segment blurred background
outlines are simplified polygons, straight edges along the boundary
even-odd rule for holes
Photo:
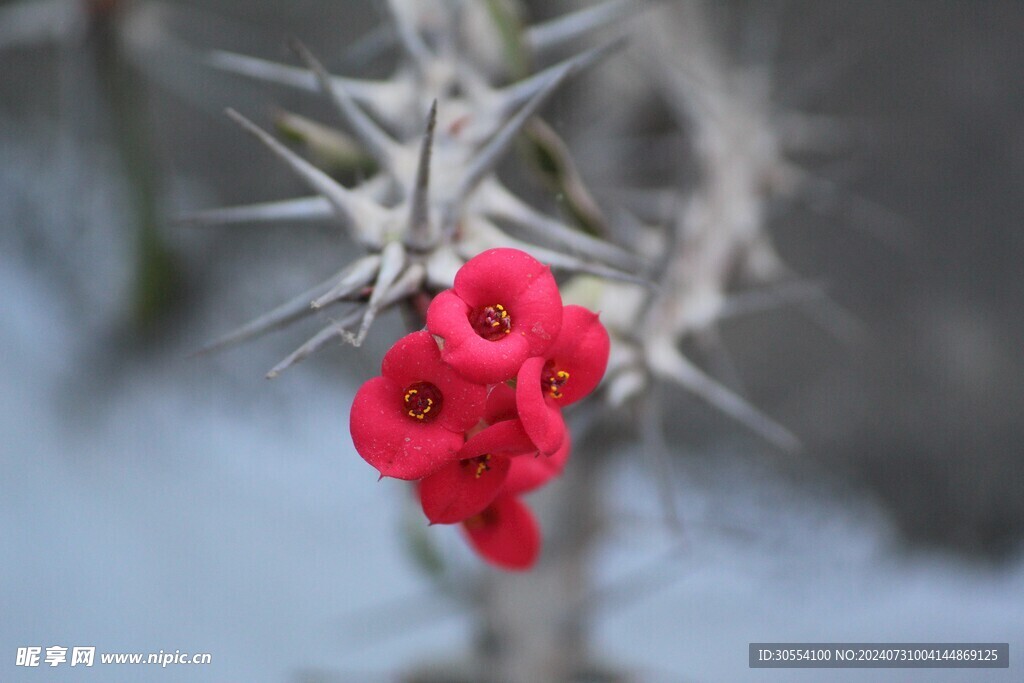
[[[284,40],[299,36],[334,73],[386,79],[397,57],[376,44],[387,14],[377,2],[149,2],[20,0],[0,2],[0,310],[2,459],[0,518],[2,679],[140,680],[139,666],[28,670],[13,665],[18,646],[95,646],[101,652],[210,652],[212,665],[141,671],[142,680],[361,681],[414,680],[474,650],[478,625],[471,599],[449,578],[477,574],[454,529],[422,529],[400,482],[380,481],[353,451],[346,424],[352,395],[404,327],[397,314],[384,318],[361,349],[335,345],[269,383],[262,375],[318,328],[288,329],[216,354],[195,356],[202,345],[319,282],[358,253],[335,226],[292,223],[196,228],[175,219],[193,210],[301,196],[300,182],[221,113],[230,105],[268,128],[282,109],[334,123],[322,98],[214,69],[208,51],[222,49],[294,65]],[[586,631],[600,666],[638,681],[829,680],[979,680],[970,670],[754,671],[747,668],[748,642],[1011,642],[1011,661],[1024,641],[1024,350],[1024,244],[1019,227],[1024,210],[1024,6],[1018,3],[773,2],[633,3],[636,15],[597,35],[629,35],[627,48],[571,83],[543,113],[566,141],[598,203],[609,212],[669,184],[684,195],[701,181],[692,135],[651,73],[652,58],[681,69],[693,29],[747,86],[748,102],[780,136],[800,138],[785,158],[801,172],[798,190],[767,193],[764,222],[777,252],[794,272],[826,289],[830,303],[815,309],[780,304],[721,322],[712,351],[693,338],[683,348],[802,441],[800,453],[786,454],[681,388],[657,390],[664,420],[654,426],[625,409],[577,443],[576,461],[600,451],[600,476],[590,479],[602,532],[587,561]],[[527,23],[549,20],[592,3],[537,1],[521,8]],[[510,180],[542,206],[555,204],[542,183]],[[667,523],[658,481],[668,481],[680,524]],[[1016,680],[1018,664],[984,673],[985,680]],[[670,478],[648,456],[665,448]],[[617,237],[627,246],[641,237],[620,228]],[[437,577],[436,562],[459,570]]]

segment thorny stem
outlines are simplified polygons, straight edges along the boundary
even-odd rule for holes
[[[594,668],[588,642],[586,610],[590,583],[588,568],[597,528],[598,510],[597,493],[601,462],[587,453],[578,453],[559,481],[531,498],[531,503],[546,533],[545,552],[541,562],[527,574],[488,572],[483,586],[478,679],[496,683],[522,683],[530,681],[562,681],[583,680],[580,676]]]
[[[645,381],[653,376],[679,383],[784,447],[796,447],[792,436],[687,360],[680,352],[680,341],[713,328],[725,310],[727,290],[738,270],[751,269],[753,251],[772,252],[764,232],[767,174],[779,165],[782,155],[777,133],[755,83],[738,76],[702,25],[703,3],[678,4],[684,20],[670,27],[654,25],[650,45],[683,128],[694,130],[693,145],[702,173],[690,205],[664,249],[667,266],[629,340],[642,340],[637,354],[645,358]],[[474,674],[464,680],[504,683],[581,680],[594,661],[587,645],[588,567],[598,519],[597,495],[600,466],[613,446],[593,441],[577,453],[561,482],[530,499],[547,532],[546,551],[539,565],[528,574],[486,573],[479,599],[481,635]],[[424,293],[428,261],[420,251],[430,246],[437,228],[455,256],[468,259],[478,247],[513,243],[482,215],[468,216],[472,200],[483,196],[496,165],[540,108],[575,71],[615,46],[593,51],[552,69],[523,91],[523,96],[478,139],[449,192],[435,206],[439,225],[431,225],[427,191],[435,112],[433,108],[420,151],[418,175],[410,193],[405,237],[400,243],[391,231],[392,213],[363,194],[345,189],[235,112],[232,117],[279,156],[349,224],[355,238],[382,256],[369,301],[321,332],[270,372],[274,375],[339,335],[360,344],[378,310]],[[307,50],[294,45],[313,74],[272,70],[309,88],[311,80],[330,96],[353,133],[391,176],[403,169],[410,140],[393,140],[356,102],[357,90],[330,76]],[[633,281],[644,279],[597,264],[585,263],[563,252],[526,247],[551,266]],[[535,124],[532,131],[564,189],[578,185],[556,139]],[[406,15],[395,11],[401,41],[422,73],[433,59]],[[538,49],[544,42],[554,47],[574,31],[572,23],[560,23],[527,35]],[[576,15],[600,25],[614,20],[630,4],[613,0],[595,13]],[[615,261],[623,256],[588,239],[567,240],[582,253]],[[576,210],[594,204],[583,190],[569,193]],[[594,218],[582,222],[593,228],[601,223],[595,204]],[[347,330],[361,319],[357,335]],[[530,224],[544,224],[527,214]]]

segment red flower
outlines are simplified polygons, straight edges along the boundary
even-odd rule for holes
[[[515,393],[506,385],[496,385],[488,398],[484,418],[489,425],[468,439],[457,455],[458,461],[445,466],[422,481],[419,491],[422,508],[431,523],[447,524],[460,522],[482,512],[501,492],[507,476],[517,460],[531,459],[538,451],[516,417]]]
[[[421,331],[402,337],[383,357],[381,375],[364,383],[357,393],[350,414],[350,427],[356,451],[382,475],[409,480],[420,479],[455,459],[464,441],[464,432],[478,422],[483,414],[487,393],[486,387],[468,381],[442,362],[438,346],[429,332]]]
[[[504,495],[497,499],[481,513],[463,522],[463,527],[472,546],[484,559],[500,567],[511,570],[526,570],[533,566],[539,554],[541,541],[539,528],[530,510],[515,497]]]
[[[461,524],[472,547],[487,561],[505,569],[526,570],[536,562],[540,551],[540,531],[531,511],[517,498],[561,474],[572,449],[560,408],[582,399],[598,385],[606,369],[609,352],[609,336],[595,314],[579,306],[563,306],[551,270],[521,250],[496,248],[471,259],[457,272],[453,288],[436,296],[427,309],[427,329],[401,338],[384,356],[380,376],[365,382],[356,394],[349,418],[353,441],[359,454],[383,476],[420,481],[418,490],[423,511],[432,523]]]
[[[553,345],[541,356],[530,358],[523,363],[517,376],[516,399],[518,414],[527,433],[542,453],[554,453],[560,448],[566,431],[560,408],[586,397],[599,383],[607,366],[610,344],[607,332],[594,313],[580,306],[570,305],[564,308],[561,332]]]
[[[442,358],[466,378],[479,383],[497,383],[513,378],[526,358],[543,354],[558,336],[562,320],[562,304],[556,281],[548,268],[526,253],[515,249],[499,248],[483,252],[466,263],[456,274],[453,288],[436,295],[427,312],[427,329],[444,340]]]

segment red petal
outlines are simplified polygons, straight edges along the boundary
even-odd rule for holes
[[[539,555],[541,541],[539,528],[530,510],[516,498],[509,496],[501,496],[479,515],[465,521],[463,525],[471,545],[484,559],[502,568],[513,570],[526,570],[533,566]]]
[[[512,331],[510,336],[521,335],[529,343],[529,356],[542,355],[550,348],[557,338],[562,327],[563,308],[557,284],[550,270],[546,269],[532,285],[521,292],[506,305],[512,321]]]
[[[404,413],[402,401],[402,387],[392,379],[385,377],[376,377],[363,384],[355,396],[350,413],[350,429],[356,450],[364,460],[385,476],[409,480],[420,479],[455,459],[464,441],[463,435],[446,429],[439,421],[415,422]]]
[[[595,314],[584,307],[573,305],[569,305],[564,308],[561,332],[555,343],[544,356],[552,361],[555,369],[569,371],[569,379],[561,390],[562,396],[555,400],[562,406],[571,404],[583,398],[595,389],[600,382],[607,367],[610,345],[608,333]]]
[[[476,457],[481,455],[499,453],[509,455],[531,454],[536,452],[537,448],[525,431],[522,424],[519,420],[506,420],[490,425],[466,441],[459,454],[460,459]]]
[[[526,432],[542,454],[553,454],[562,444],[566,431],[559,407],[552,400],[546,399],[541,386],[541,373],[547,361],[544,357],[536,357],[528,360],[523,364],[517,377],[516,400],[519,417]]]
[[[468,336],[478,336],[472,328],[469,319],[470,308],[453,290],[449,289],[441,292],[432,299],[427,312],[427,328],[433,334],[443,338],[446,346],[451,343],[458,343]]]
[[[407,335],[396,341],[384,356],[381,367],[382,375],[391,378],[404,387],[419,381],[433,381],[434,376],[444,372],[445,368],[440,358],[440,353],[436,342],[428,332],[419,331]]]
[[[510,457],[496,455],[481,463],[478,458],[463,460],[448,465],[422,480],[420,487],[420,495],[423,511],[431,523],[448,524],[460,522],[482,512],[496,497],[503,485],[510,468]]]
[[[482,416],[487,394],[486,386],[468,381],[443,362],[436,342],[428,331],[418,331],[399,339],[385,355],[382,364],[382,375],[395,381],[403,389],[418,382],[429,382],[439,389],[444,400],[435,422],[454,432],[462,432],[474,426]]]
[[[517,419],[518,415],[515,390],[504,383],[499,383],[492,388],[488,396],[483,419],[490,425],[504,420]]]
[[[529,344],[524,337],[512,333],[497,341],[489,341],[472,332],[472,336],[456,339],[446,337],[442,356],[457,372],[468,380],[482,384],[490,384],[503,382],[515,376],[518,369],[529,355]]]
[[[554,289],[555,298],[560,301],[556,284],[549,268],[522,250],[507,248],[496,248],[482,252],[463,265],[456,274],[454,282],[454,292],[472,308],[487,306],[497,303],[508,305],[528,288],[539,286],[543,289]]]
[[[562,446],[553,454],[549,456],[539,455],[534,456],[524,455],[511,459],[511,467],[502,490],[502,494],[517,495],[534,490],[545,484],[553,478],[561,474],[571,452],[571,441],[567,430]]]

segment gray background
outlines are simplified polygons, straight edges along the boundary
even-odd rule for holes
[[[296,195],[299,185],[219,113],[229,104],[265,123],[272,104],[331,119],[315,99],[217,74],[177,53],[133,57],[136,137],[115,126],[101,90],[108,79],[88,43],[22,46],[0,52],[0,299],[6,320],[0,331],[0,424],[4,473],[0,481],[0,668],[4,680],[348,680],[374,680],[464,651],[471,639],[470,616],[442,597],[408,557],[400,485],[376,480],[351,449],[344,419],[357,381],[374,374],[381,350],[401,330],[399,320],[384,321],[365,350],[333,348],[271,384],[261,374],[317,328],[290,330],[214,357],[187,357],[203,342],[321,280],[352,252],[333,229],[290,226],[195,232],[171,225],[170,217],[183,210]],[[864,338],[841,344],[794,310],[773,312],[736,322],[722,330],[753,401],[805,439],[806,452],[794,459],[774,454],[729,421],[681,394],[672,394],[684,528],[682,544],[660,525],[650,474],[637,447],[624,446],[604,486],[611,525],[593,569],[600,596],[593,625],[600,651],[644,680],[754,680],[746,665],[746,644],[755,641],[1010,641],[1011,651],[1024,642],[1024,568],[1020,561],[1024,492],[1022,202],[1024,195],[1023,6],[1015,2],[732,2],[714,12],[730,47],[739,50],[753,13],[778,25],[777,80],[780,103],[848,120],[854,139],[844,149],[800,161],[842,188],[814,206],[780,205],[772,220],[779,251],[799,272],[827,283],[832,297],[863,323]],[[166,5],[165,26],[175,40],[289,61],[282,38],[295,34],[341,71],[345,44],[380,20],[370,3],[298,2],[271,6],[229,1]],[[128,137],[152,172],[159,231],[176,267],[166,308],[145,326],[131,315],[137,194],[117,150]],[[94,645],[107,652],[182,650],[213,653],[213,666],[140,672],[129,667],[24,672],[12,666],[17,646]],[[551,123],[570,134],[598,80],[583,80],[548,112]],[[436,530],[448,561],[472,563],[453,534]],[[884,671],[857,671],[827,680],[896,680]],[[916,680],[978,680],[962,671],[924,672]],[[652,132],[665,124],[657,103],[643,103]],[[823,680],[813,672],[778,672],[777,680]],[[985,678],[1013,680],[1014,668]]]

